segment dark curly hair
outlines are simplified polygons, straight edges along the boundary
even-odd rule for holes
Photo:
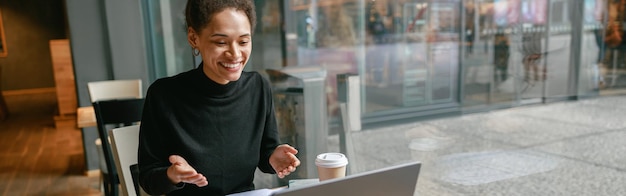
[[[228,8],[234,8],[238,11],[243,11],[247,16],[249,20],[251,27],[252,34],[256,25],[256,16],[254,3],[250,0],[188,0],[187,2],[185,14],[187,27],[191,27],[197,32],[201,32],[201,29],[205,27],[211,20],[213,16],[217,13],[222,11]]]

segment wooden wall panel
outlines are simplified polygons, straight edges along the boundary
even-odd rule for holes
[[[75,82],[70,46],[68,39],[60,39],[58,40],[50,40],[50,48],[56,89],[58,105],[58,111],[60,116],[75,114],[77,109],[77,100]]]

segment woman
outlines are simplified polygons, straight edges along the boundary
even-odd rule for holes
[[[273,106],[271,89],[268,82],[255,72],[243,72],[251,51],[252,31],[255,25],[255,14],[253,2],[247,0],[189,0],[186,9],[186,21],[188,28],[188,40],[196,55],[201,55],[203,61],[197,69],[155,81],[148,90],[144,107],[140,133],[139,154],[140,184],[150,194],[185,195],[221,195],[252,190],[254,173],[257,166],[262,172],[275,173],[281,178],[293,172],[300,162],[295,155],[298,151],[287,144],[279,145],[276,121]]]

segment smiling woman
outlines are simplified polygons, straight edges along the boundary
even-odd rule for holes
[[[292,147],[279,141],[271,87],[269,82],[257,72],[243,71],[252,51],[252,33],[256,18],[254,0],[188,0],[185,12],[187,31],[187,40],[193,51],[193,55],[198,56],[203,60],[197,68],[169,77],[161,78],[152,83],[147,91],[140,128],[138,151],[139,179],[141,187],[149,194],[158,195],[224,195],[252,190],[256,187],[253,182],[256,169],[283,178],[293,172],[300,162],[296,155],[298,151]]]
[[[3,25],[2,18],[1,9],[0,12],[0,57],[6,57],[7,55],[7,51],[6,42]]]

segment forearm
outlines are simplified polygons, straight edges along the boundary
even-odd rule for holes
[[[267,124],[265,128],[259,151],[259,156],[258,168],[263,172],[272,174],[276,173],[271,165],[269,160],[274,151],[279,144],[278,134],[274,124],[271,119]]]
[[[270,163],[269,160],[276,147],[275,145],[271,150],[261,150],[260,155],[261,155],[259,160],[258,167],[262,172],[267,173],[275,174],[276,173]]]
[[[274,108],[273,103],[271,100],[271,93],[269,97],[270,102],[268,104],[268,110],[266,114],[266,119],[263,131],[263,137],[261,141],[260,152],[260,157],[259,161],[258,166],[260,170],[266,173],[276,173],[270,163],[269,160],[272,154],[280,142],[279,139],[277,126]]]
[[[185,186],[178,186],[172,183],[167,176],[167,167],[154,168],[146,170],[142,170],[140,166],[141,173],[140,171],[140,184],[143,189],[147,193],[151,195],[163,195],[175,190],[181,189]]]

